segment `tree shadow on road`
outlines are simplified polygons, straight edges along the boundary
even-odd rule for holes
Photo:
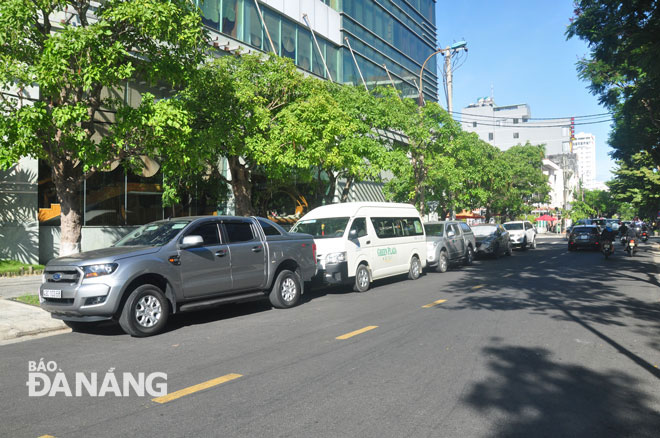
[[[642,382],[627,374],[617,371],[600,372],[577,365],[561,363],[552,359],[550,351],[540,348],[529,348],[517,346],[496,345],[482,349],[488,360],[488,365],[491,375],[473,386],[463,400],[484,415],[494,419],[495,428],[490,435],[500,437],[565,437],[574,436],[619,437],[627,436],[644,437],[657,437],[660,430],[660,413],[651,407],[659,402],[648,395],[653,392],[650,388],[642,386]]]
[[[527,263],[522,266],[514,261],[515,257],[471,267],[467,275],[452,286],[453,304],[444,308],[496,311],[527,310],[538,315],[545,315],[554,319],[578,324],[603,340],[660,380],[660,370],[649,363],[603,332],[602,326],[626,327],[643,337],[651,348],[657,348],[660,335],[660,303],[654,289],[648,289],[649,285],[657,286],[656,272],[657,268],[650,256],[650,248],[642,247],[638,257],[628,258],[617,247],[618,257],[606,259],[596,252],[559,253],[556,249],[565,248],[565,244],[547,244],[544,249],[530,251],[525,255]]]

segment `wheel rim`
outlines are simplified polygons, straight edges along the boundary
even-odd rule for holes
[[[366,269],[365,268],[361,268],[358,273],[358,286],[362,289],[366,288],[368,285],[369,281],[369,277]]]
[[[443,254],[441,257],[440,262],[441,266],[441,270],[444,271],[447,269],[447,260],[445,255]]]
[[[415,278],[419,276],[420,269],[419,268],[419,260],[415,258],[412,263],[412,274]]]
[[[292,278],[288,277],[282,282],[280,291],[282,299],[288,302],[292,301],[295,298],[297,290],[296,283]]]
[[[468,264],[472,264],[473,260],[473,252],[471,248],[468,248],[468,252],[467,257]]]
[[[159,300],[153,295],[144,295],[137,303],[135,311],[135,319],[138,324],[143,327],[148,328],[152,327],[160,321],[162,314],[162,308]]]

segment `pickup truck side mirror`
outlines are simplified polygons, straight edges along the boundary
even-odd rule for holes
[[[453,231],[448,231],[447,236],[449,237],[453,237],[455,236],[455,232]]]
[[[200,246],[204,243],[202,237],[198,235],[188,235],[183,238],[179,246],[180,249],[185,249]]]
[[[352,240],[358,238],[358,231],[356,229],[352,229],[349,231],[349,235],[348,238]]]

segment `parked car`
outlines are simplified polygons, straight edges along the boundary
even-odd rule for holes
[[[512,248],[508,231],[500,224],[479,224],[471,227],[476,240],[477,255],[492,255],[496,258],[503,254],[512,255]]]
[[[289,233],[268,219],[254,217],[187,217],[149,223],[135,230],[110,247],[54,259],[46,265],[39,295],[42,307],[74,329],[81,329],[91,322],[116,319],[127,334],[139,337],[152,335],[164,330],[169,314],[225,303],[245,301],[267,297],[276,308],[287,308],[298,304],[305,282],[310,280],[316,273],[315,245],[311,235]]]
[[[528,221],[511,221],[503,224],[503,227],[509,232],[511,244],[514,247],[518,247],[524,250],[528,247],[536,248],[536,231],[532,224]]]
[[[373,280],[407,273],[410,279],[415,280],[419,278],[426,264],[426,240],[421,218],[419,213],[413,205],[397,203],[353,202],[327,205],[316,208],[305,215],[293,226],[292,231],[308,233],[314,237],[318,250],[317,260],[319,269],[318,280],[332,284],[352,283],[355,291],[364,292],[368,290]]]
[[[432,267],[439,272],[446,272],[450,263],[464,262],[467,266],[472,264],[474,257],[474,253],[476,246],[476,241],[470,226],[463,222],[453,221],[438,221],[423,224],[426,232],[427,252],[427,266]]]
[[[597,225],[577,225],[572,228],[568,241],[568,250],[573,251],[581,248],[600,249],[600,231]]]

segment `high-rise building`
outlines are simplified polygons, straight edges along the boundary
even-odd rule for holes
[[[594,135],[589,133],[577,133],[573,142],[573,151],[577,156],[578,174],[584,188],[591,189],[595,187],[596,169],[596,159],[595,155],[596,147],[596,140]]]
[[[416,82],[424,60],[435,50],[437,36],[435,22],[435,0],[260,0],[257,5],[256,0],[199,0],[204,23],[211,31],[217,46],[232,50],[241,45],[244,49],[275,53],[291,58],[300,69],[320,77],[342,83],[362,84],[362,78],[368,87],[394,84],[406,96],[415,98],[418,94]],[[426,99],[437,101],[437,85],[436,62],[431,61],[424,72],[424,91]],[[260,9],[263,17],[263,22],[259,14]]]

